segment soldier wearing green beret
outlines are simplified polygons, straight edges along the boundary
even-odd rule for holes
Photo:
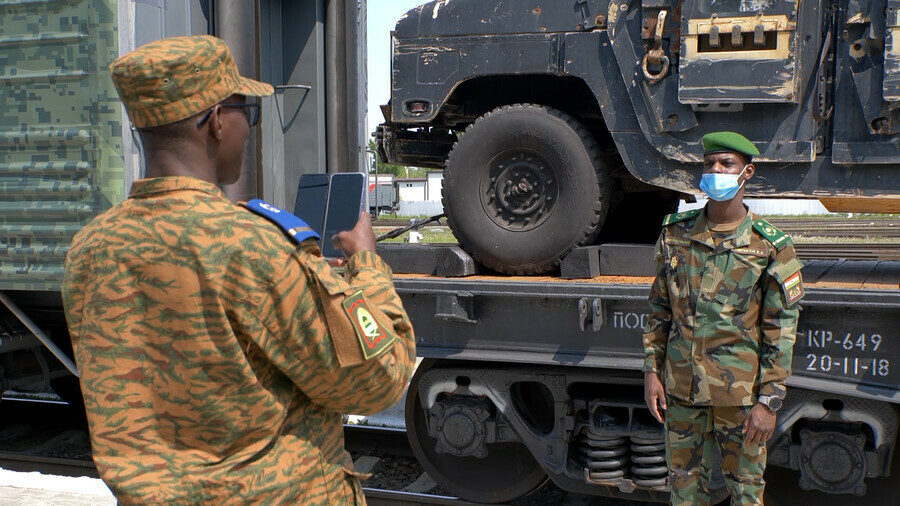
[[[344,448],[342,413],[374,414],[400,401],[416,358],[412,328],[392,283],[390,268],[375,254],[375,238],[366,212],[353,230],[338,233],[331,241],[346,255],[346,278],[334,272],[322,257],[314,232],[298,218],[258,200],[237,206],[218,188],[239,178],[245,142],[261,111],[256,99],[274,92],[270,85],[241,77],[226,44],[213,36],[196,36],[157,40],[117,59],[110,68],[118,93],[143,142],[147,178],[134,182],[127,200],[98,216],[76,235],[68,252],[62,292],[68,324],[77,361],[97,471],[122,504],[362,504],[365,500],[349,454]]]
[[[763,504],[766,443],[775,430],[777,414],[786,394],[785,380],[790,373],[799,309],[797,304],[803,295],[801,267],[789,237],[748,210],[743,201],[744,185],[757,171],[752,158],[760,153],[750,140],[734,132],[714,132],[703,137],[704,159],[700,188],[711,198],[704,209],[666,216],[656,250],[657,273],[649,298],[651,316],[644,333],[645,363],[645,401],[653,416],[664,423],[672,505],[706,505],[711,501],[708,486],[714,451],[720,450],[723,457],[722,470],[733,505]]]

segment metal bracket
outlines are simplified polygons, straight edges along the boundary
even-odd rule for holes
[[[578,303],[579,315],[579,325],[581,330],[585,332],[589,321],[591,326],[591,331],[599,331],[603,327],[604,321],[604,301],[600,298],[581,298]]]
[[[435,318],[442,321],[466,323],[473,324],[478,322],[474,314],[474,297],[471,293],[465,292],[459,292],[457,293],[444,293],[436,295],[436,307]]]
[[[654,48],[647,51],[644,56],[642,62],[642,71],[645,78],[649,83],[654,84],[662,80],[668,74],[670,63],[668,56],[664,52],[662,45],[662,37],[664,33],[667,11],[662,10],[658,13],[658,17],[655,25]],[[649,70],[649,64],[653,64],[661,66],[660,72],[655,73]]]
[[[19,308],[4,292],[0,292],[0,300],[28,329],[74,376],[80,377],[77,367],[74,361],[69,357],[28,317],[26,313]]]
[[[576,8],[580,10],[582,21],[580,29],[589,30],[597,27],[597,19],[591,16],[587,0],[577,0],[576,4]]]

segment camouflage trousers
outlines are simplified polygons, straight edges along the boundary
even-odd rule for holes
[[[669,398],[665,417],[666,439],[666,457],[669,468],[670,501],[672,505],[691,505],[706,506],[711,502],[708,488],[714,453],[718,447],[722,455],[722,470],[733,505],[762,505],[765,482],[763,478],[767,453],[765,444],[744,445],[743,424],[751,406],[698,407],[679,405],[676,400]]]

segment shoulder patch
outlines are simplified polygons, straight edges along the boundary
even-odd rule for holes
[[[780,230],[766,221],[758,218],[753,221],[753,227],[778,250],[779,250],[792,243],[790,236]]]
[[[803,297],[804,291],[801,272],[799,271],[794,274],[783,281],[782,288],[784,294],[788,305],[792,305]]]
[[[380,324],[371,311],[362,291],[358,290],[346,298],[342,304],[352,323],[361,347],[364,358],[368,360],[384,352],[396,338],[393,334],[388,331]]]
[[[254,199],[243,204],[247,209],[263,217],[276,224],[290,236],[298,244],[310,238],[314,238],[317,240],[321,237],[309,225],[300,218],[286,211],[264,201],[260,199]]]
[[[670,214],[666,216],[663,221],[662,226],[667,226],[671,224],[690,219],[697,217],[703,211],[700,209],[693,210],[677,213]]]

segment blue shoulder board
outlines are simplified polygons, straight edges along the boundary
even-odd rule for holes
[[[264,201],[260,199],[254,199],[244,204],[246,208],[276,224],[297,242],[298,244],[310,238],[314,238],[317,240],[321,237],[309,225],[300,218],[286,211]]]

